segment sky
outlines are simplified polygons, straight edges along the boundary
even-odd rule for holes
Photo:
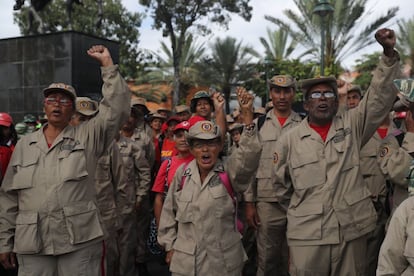
[[[286,19],[283,13],[284,10],[289,9],[297,10],[293,0],[251,0],[250,2],[253,9],[251,22],[247,22],[237,15],[233,15],[228,30],[212,25],[212,35],[196,40],[200,43],[208,43],[217,37],[223,37],[230,36],[242,40],[244,44],[248,45],[256,49],[260,53],[264,52],[264,47],[260,44],[259,37],[267,37],[266,28],[275,29],[276,26],[264,19],[264,15],[271,15],[279,18]],[[397,14],[397,19],[409,19],[414,17],[414,13],[412,7],[412,0],[369,0],[367,5],[366,18],[361,19],[371,23],[373,19],[385,14],[386,10],[391,7],[398,6],[400,9]],[[0,39],[21,36],[17,25],[13,23],[13,10],[14,0],[0,0],[0,16],[1,20],[0,29]],[[142,24],[140,30],[140,40],[139,47],[145,49],[156,51],[160,49],[160,41],[164,41],[169,45],[168,40],[162,37],[162,32],[152,29],[152,18],[147,15]],[[348,69],[352,69],[356,59],[360,58],[362,55],[381,50],[379,44],[374,44],[366,49],[347,57],[343,63]],[[135,12],[145,12],[145,8],[138,4],[140,0],[121,0],[124,6],[129,10]],[[387,27],[396,29],[396,25],[392,23],[384,27]],[[151,14],[147,11],[146,14]]]

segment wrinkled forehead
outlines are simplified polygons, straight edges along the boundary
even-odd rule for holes
[[[64,98],[71,99],[66,93],[58,91],[54,91],[50,93],[46,96],[46,98],[53,97]]]
[[[327,83],[321,83],[317,84],[313,86],[309,89],[308,93],[311,93],[315,91],[322,91],[331,90],[335,92],[333,87]]]

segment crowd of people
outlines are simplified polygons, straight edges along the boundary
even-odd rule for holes
[[[101,64],[103,98],[99,103],[87,97],[77,97],[74,87],[63,83],[53,83],[43,90],[45,115],[37,119],[32,115],[25,116],[24,122],[14,125],[12,117],[6,113],[0,113],[0,251],[1,275],[127,275],[136,276],[155,275],[148,264],[155,257],[163,275],[409,275],[414,274],[414,246],[411,232],[414,202],[410,195],[409,183],[413,177],[414,128],[413,103],[398,91],[392,80],[400,77],[399,55],[394,49],[396,39],[393,30],[381,29],[374,35],[384,51],[368,90],[364,92],[360,87],[332,77],[321,77],[297,81],[290,75],[274,75],[268,83],[271,101],[263,108],[253,108],[253,95],[240,86],[236,90],[239,107],[226,116],[224,96],[217,92],[197,91],[188,105],[179,105],[172,109],[149,110],[144,98],[132,97],[107,48],[101,45],[92,46],[86,53]],[[298,86],[303,93],[303,106],[307,113],[305,118],[291,109]]]

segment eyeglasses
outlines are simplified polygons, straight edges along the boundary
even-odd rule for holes
[[[72,100],[68,98],[62,98],[52,97],[48,97],[46,98],[45,98],[44,102],[49,105],[54,105],[58,104],[64,106],[71,106],[72,104]]]
[[[201,149],[205,146],[207,146],[209,148],[214,148],[218,146],[219,144],[219,140],[215,139],[211,140],[197,141],[193,143],[193,148],[197,149]]]
[[[319,99],[323,96],[328,99],[330,99],[336,97],[336,95],[333,91],[329,90],[325,91],[314,91],[310,93],[309,98],[315,99]]]

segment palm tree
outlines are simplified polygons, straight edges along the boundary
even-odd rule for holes
[[[408,57],[409,64],[412,68],[414,64],[414,18],[413,18],[409,20],[404,20],[404,19],[398,22],[398,40],[399,38],[398,48],[399,52]],[[410,76],[413,77],[413,71],[411,68]]]
[[[325,19],[326,33],[325,62],[329,74],[336,74],[342,60],[375,42],[374,35],[375,31],[395,16],[399,7],[393,7],[386,11],[386,14],[377,18],[370,23],[361,26],[361,20],[368,16],[369,11],[366,12],[367,2],[370,0],[337,0],[333,3],[334,9],[334,13]],[[269,21],[274,23],[289,33],[295,41],[300,41],[301,45],[311,53],[311,59],[314,61],[320,61],[320,34],[321,18],[313,13],[313,9],[318,1],[316,0],[293,0],[300,12],[298,13],[290,9],[284,11],[284,14],[288,17],[289,21],[285,21],[268,15],[264,16]]]
[[[183,49],[181,57],[179,61],[180,76],[180,98],[183,99],[186,95],[186,91],[189,87],[197,85],[199,80],[199,76],[196,65],[203,57],[205,52],[205,48],[202,44],[198,44],[196,40],[194,40],[192,34],[187,35],[183,45]],[[152,55],[155,56],[158,61],[150,67],[148,72],[142,79],[148,82],[155,84],[162,82],[172,84],[174,83],[174,76],[173,55],[170,47],[169,47],[163,42],[161,42],[160,53],[161,54],[153,52]]]
[[[223,91],[226,101],[226,111],[229,112],[229,107],[231,88],[254,77],[255,67],[251,60],[255,57],[259,57],[258,53],[256,52],[250,47],[242,45],[241,41],[237,42],[236,38],[227,37],[223,39],[217,38],[211,47],[211,58],[205,60],[203,64],[199,64],[200,68],[199,71],[202,75],[204,80],[208,81],[207,85],[215,84],[219,90]]]
[[[289,59],[296,48],[297,48],[298,42],[290,38],[289,34],[285,29],[270,30],[270,28],[267,28],[267,40],[263,37],[259,38],[261,43],[265,49],[265,58],[268,60],[276,60]],[[303,52],[299,58],[307,54],[307,52]]]

